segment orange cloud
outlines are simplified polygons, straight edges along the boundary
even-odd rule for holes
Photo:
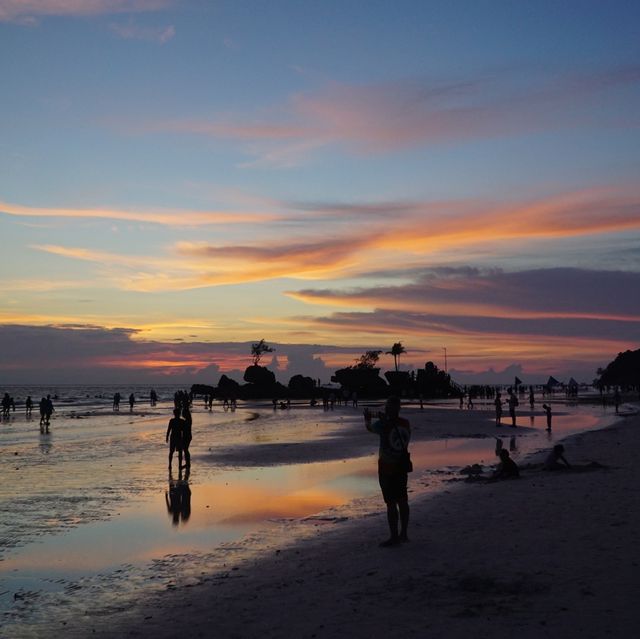
[[[513,242],[565,238],[640,230],[640,196],[631,190],[592,189],[543,198],[536,201],[492,204],[488,202],[416,203],[402,206],[391,203],[392,216],[353,214],[350,206],[344,207],[348,223],[343,226],[334,223],[328,232],[322,208],[317,209],[317,218],[309,220],[303,237],[279,240],[277,226],[254,227],[257,240],[246,244],[212,244],[205,242],[181,242],[174,245],[168,256],[158,257],[122,255],[90,249],[45,245],[34,248],[65,257],[100,263],[104,272],[118,287],[143,291],[178,290],[281,278],[310,279],[326,279],[367,274],[384,264],[386,270],[417,268],[460,259],[460,249],[488,251],[495,255],[513,253]],[[333,207],[328,214],[333,217],[337,210]]]

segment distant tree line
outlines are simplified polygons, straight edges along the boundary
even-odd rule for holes
[[[447,373],[441,370],[432,362],[427,362],[422,370],[410,371],[399,371],[399,357],[407,352],[401,342],[397,342],[385,353],[394,357],[394,370],[386,372],[383,379],[380,375],[380,369],[377,365],[383,350],[368,350],[355,360],[353,365],[337,370],[330,380],[335,384],[339,384],[341,392],[355,393],[360,397],[384,397],[392,394],[408,397],[439,398],[456,396],[460,394],[460,390]],[[252,364],[245,369],[243,378],[246,383],[241,384],[223,374],[220,378],[216,387],[197,383],[192,386],[192,392],[197,395],[213,394],[217,396],[251,399],[266,398],[316,398],[329,391],[321,386],[319,380],[298,374],[291,377],[287,386],[277,381],[274,373],[265,366],[259,365],[263,356],[276,350],[263,339],[251,345]]]

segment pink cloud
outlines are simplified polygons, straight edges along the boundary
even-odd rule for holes
[[[18,22],[26,24],[34,24],[38,18],[49,16],[90,16],[110,14],[151,12],[161,10],[172,4],[172,0],[0,0],[0,22]]]
[[[131,23],[125,24],[119,24],[113,23],[109,25],[110,30],[119,38],[129,40],[139,40],[164,44],[171,40],[175,35],[175,27],[171,25],[164,27],[145,27],[137,26]]]
[[[261,162],[279,165],[298,163],[309,152],[327,145],[342,145],[355,153],[385,153],[410,148],[453,143],[575,126],[602,116],[589,115],[589,107],[600,96],[609,97],[616,89],[640,83],[640,66],[630,66],[589,73],[576,73],[560,76],[547,75],[532,79],[526,87],[518,86],[517,78],[505,75],[458,83],[436,83],[423,80],[408,80],[382,84],[359,85],[331,84],[317,92],[295,94],[284,104],[266,113],[241,117],[216,116],[209,119],[189,119],[157,122],[141,126],[143,130],[176,132],[232,139],[253,144],[246,149]]]

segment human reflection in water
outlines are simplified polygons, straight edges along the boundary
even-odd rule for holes
[[[187,469],[183,477],[181,470],[176,481],[170,471],[169,476],[169,484],[168,489],[165,493],[165,500],[168,514],[172,519],[173,526],[177,526],[182,522],[183,526],[189,521],[191,510],[191,492],[189,484],[189,469]]]

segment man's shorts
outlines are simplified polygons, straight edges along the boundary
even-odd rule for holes
[[[407,473],[379,473],[379,482],[385,503],[404,501],[408,500],[407,489],[407,481],[408,477]]]
[[[172,452],[176,450],[178,451],[182,451],[183,449],[183,444],[181,436],[176,436],[178,437],[171,436],[169,441],[170,447],[170,451]]]

